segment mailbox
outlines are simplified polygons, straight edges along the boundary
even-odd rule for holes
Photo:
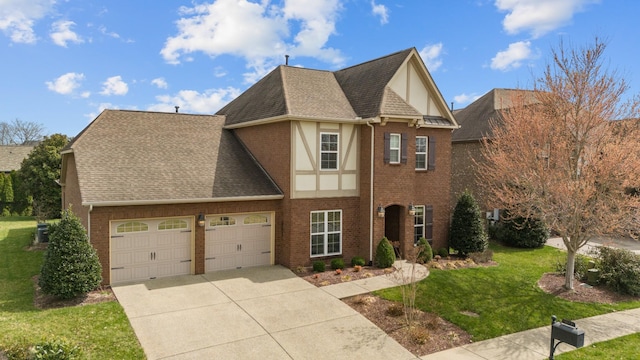
[[[556,316],[552,316],[551,339],[551,346],[549,359],[553,360],[555,350],[560,343],[565,343],[575,347],[579,348],[584,346],[584,330],[578,329],[574,322],[564,319],[560,322],[558,322]]]

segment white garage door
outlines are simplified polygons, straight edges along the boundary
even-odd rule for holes
[[[146,280],[161,277],[191,274],[191,218],[171,218],[169,219],[139,220],[132,220],[112,222],[111,229],[111,283]]]
[[[245,214],[208,216],[206,220],[205,253],[205,272],[220,270],[272,264],[271,253],[272,236],[271,227],[271,214]]]

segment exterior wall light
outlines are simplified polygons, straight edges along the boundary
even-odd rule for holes
[[[414,203],[410,203],[408,207],[408,214],[411,216],[415,216],[416,210],[415,212],[415,208],[413,204]]]
[[[381,218],[384,218],[385,214],[385,210],[380,204],[377,209],[377,216]]]
[[[198,215],[197,224],[199,227],[204,227],[205,225],[205,218],[203,213],[201,213]]]

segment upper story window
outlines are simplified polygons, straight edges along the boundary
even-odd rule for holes
[[[320,156],[320,168],[323,170],[337,170],[338,168],[339,135],[336,133],[321,133]]]
[[[415,153],[416,159],[415,169],[419,170],[426,170],[427,168],[428,138],[425,136],[417,136],[416,139],[416,155]]]
[[[400,163],[401,140],[401,135],[399,134],[392,134],[394,133],[390,134],[390,144],[389,149],[390,153],[389,162],[392,163]]]

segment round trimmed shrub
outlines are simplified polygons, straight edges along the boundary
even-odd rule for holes
[[[542,221],[534,219],[527,219],[520,216],[515,218],[501,221],[492,227],[493,238],[508,246],[522,248],[538,248],[543,247],[549,237],[549,230]]]
[[[64,299],[70,299],[89,292],[97,288],[102,281],[101,272],[101,266],[96,251],[89,242],[87,234],[79,219],[69,210],[65,210],[62,214],[62,218],[60,222],[50,227],[49,242],[39,280],[39,285],[45,293]]]
[[[465,191],[459,198],[455,208],[451,224],[450,239],[449,243],[450,247],[458,251],[460,255],[466,256],[470,253],[477,252],[483,252],[488,246],[488,239],[485,230],[481,212],[478,205],[473,196],[469,191]]]
[[[325,270],[325,265],[324,261],[317,261],[313,262],[313,271],[316,272],[324,272]]]
[[[366,263],[364,258],[360,256],[354,256],[351,260],[351,266],[355,266],[357,265],[361,266],[365,266]]]
[[[386,268],[390,267],[394,264],[395,260],[395,253],[392,245],[388,239],[385,236],[378,244],[376,249],[375,260],[376,266],[380,268]]]
[[[333,270],[340,269],[344,269],[345,267],[344,260],[341,258],[331,259],[331,267]]]
[[[429,263],[433,258],[433,251],[430,245],[427,240],[423,237],[419,239],[418,243],[418,247],[420,247],[421,248],[419,254],[418,252],[417,261],[424,264]]]

